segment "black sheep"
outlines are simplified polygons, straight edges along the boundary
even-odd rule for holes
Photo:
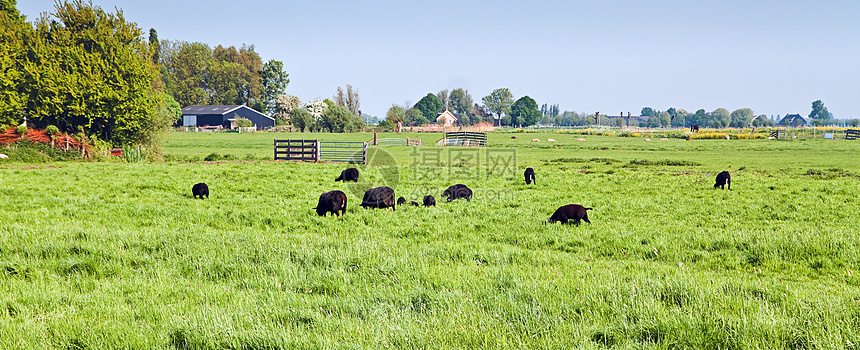
[[[390,208],[396,211],[395,193],[393,189],[386,186],[368,189],[365,193],[361,205],[363,208],[381,208],[379,209]]]
[[[426,195],[423,199],[423,204],[425,207],[434,206],[436,205],[436,201],[434,196],[430,195]]]
[[[354,168],[349,168],[344,170],[343,170],[339,177],[336,178],[335,181],[341,181],[345,182],[350,181],[356,182],[358,181],[359,173],[358,169]]]
[[[569,204],[559,207],[548,220],[548,223],[554,223],[559,221],[563,224],[567,224],[570,220],[577,226],[580,226],[580,219],[590,224],[587,214],[587,210],[592,210],[592,208],[587,208],[577,204]]]
[[[199,196],[200,199],[204,199],[204,195],[207,199],[209,195],[209,190],[207,185],[204,183],[198,183],[194,185],[193,184],[192,191],[193,196],[195,199]]]
[[[534,182],[536,184],[535,174],[533,168],[530,167],[526,169],[524,173],[525,181],[528,185]]]
[[[345,214],[347,206],[347,198],[344,192],[337,190],[326,192],[320,195],[318,205],[314,208],[319,216],[325,216],[330,212],[337,216]]]
[[[420,206],[420,204],[418,202],[414,201],[410,201],[410,205],[418,207],[416,206]]]
[[[406,199],[402,196],[398,198],[396,203],[398,204],[396,205],[401,205],[406,203]]]
[[[449,187],[443,192],[442,196],[447,197],[447,202],[450,202],[454,200],[463,198],[470,202],[472,194],[472,190],[465,185],[461,184],[456,184]]]
[[[731,190],[730,185],[731,179],[730,175],[728,171],[722,171],[722,172],[718,174],[716,178],[716,182],[714,186],[714,188],[720,187],[720,189],[725,189],[724,186],[728,186],[728,190]]]

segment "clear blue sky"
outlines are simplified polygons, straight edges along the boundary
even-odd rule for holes
[[[646,105],[661,111],[673,107],[688,111],[751,108],[756,115],[810,114],[812,101],[820,99],[837,118],[860,117],[860,0],[727,0],[711,1],[681,0],[507,1],[380,1],[304,0],[300,1],[148,0],[93,0],[93,4],[113,12],[115,7],[146,31],[155,27],[161,39],[205,42],[211,46],[253,44],[264,60],[273,59],[283,61],[291,82],[286,92],[306,101],[333,96],[337,87],[350,84],[359,91],[362,112],[382,117],[392,103],[416,102],[426,94],[444,89],[467,88],[476,102],[496,88],[508,87],[517,99],[527,94],[540,103],[560,104],[560,110],[612,114],[630,111],[635,115]],[[41,13],[53,11],[54,0],[18,0],[18,9],[32,21]]]

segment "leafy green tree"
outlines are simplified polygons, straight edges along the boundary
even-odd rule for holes
[[[709,126],[713,127],[722,128],[729,126],[731,122],[731,117],[729,112],[724,108],[719,108],[710,113]]]
[[[273,112],[276,108],[277,98],[282,95],[290,82],[289,75],[283,70],[283,62],[272,59],[263,64],[263,68],[260,74],[261,78],[262,92],[262,99],[264,107],[262,112],[267,113]]]
[[[423,125],[429,123],[429,121],[423,114],[419,109],[414,107],[409,109],[405,112],[404,122],[408,125],[415,126]]]
[[[754,114],[752,110],[748,108],[744,108],[742,109],[738,109],[732,112],[730,115],[731,120],[730,125],[731,127],[742,128],[747,126],[751,124]]]
[[[33,30],[20,15],[15,6],[15,1],[2,0],[0,4],[0,72],[4,72],[0,76],[0,126],[9,125],[17,125],[22,122],[28,101],[28,95],[20,92],[28,90],[26,86],[21,86],[26,72],[32,65],[27,58],[28,52],[25,43],[33,34]]]
[[[830,118],[830,114],[825,106],[821,100],[817,100],[812,103],[812,110],[809,115],[810,119],[822,121],[827,122]]]
[[[537,104],[533,99],[528,96],[524,96],[514,102],[511,108],[511,117],[513,125],[519,125],[528,126],[536,124],[542,114],[538,108]]]
[[[413,109],[419,110],[421,113],[421,115],[425,121],[422,123],[416,124],[419,125],[433,121],[437,115],[443,111],[443,103],[435,94],[429,93],[426,95],[413,106]]]
[[[646,117],[656,117],[657,115],[657,113],[653,108],[649,107],[643,107],[640,113],[641,116]]]
[[[460,88],[452,90],[449,97],[451,106],[454,112],[461,114],[469,114],[472,110],[474,101],[471,96],[467,90]]]
[[[663,127],[667,127],[671,125],[671,122],[672,118],[671,114],[666,111],[662,111],[664,112],[657,113],[659,114],[655,117],[659,126]]]
[[[301,132],[303,132],[307,129],[314,123],[314,119],[310,112],[305,108],[295,108],[290,114],[290,124]]]
[[[363,122],[363,121],[345,107],[334,105],[333,106],[329,106],[323,116],[322,123],[323,121],[323,127],[334,133],[334,131],[338,133],[356,131]]]
[[[503,114],[509,114],[512,103],[514,102],[512,93],[510,92],[508,88],[500,88],[495,90],[489,95],[482,98],[484,105],[490,112],[495,114],[501,124],[501,118]]]
[[[87,135],[119,146],[140,142],[160,100],[152,89],[155,73],[149,57],[149,49],[143,39],[143,31],[133,23],[126,22],[121,12],[116,14],[108,13],[96,6],[77,0],[55,4],[56,12],[42,17],[35,24],[34,31],[26,33],[27,59],[21,63],[27,67],[20,78],[19,94],[25,95],[28,118],[38,128],[55,125],[65,132],[83,131]]]
[[[386,120],[396,125],[396,129],[397,133],[402,132],[402,126],[405,119],[406,110],[402,107],[397,105],[392,105],[389,109],[386,114]]]

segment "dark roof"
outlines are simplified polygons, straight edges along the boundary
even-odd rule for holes
[[[803,125],[807,124],[807,121],[802,117],[798,114],[787,114],[783,119],[779,121],[778,125]]]
[[[181,111],[183,115],[223,115],[241,107],[243,107],[239,105],[216,105],[212,106],[192,106],[184,107]]]

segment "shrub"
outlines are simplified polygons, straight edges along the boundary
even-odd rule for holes
[[[53,125],[49,125],[46,129],[46,133],[50,136],[57,134],[60,132],[58,128],[59,127],[57,127]]]
[[[16,130],[18,134],[23,135],[27,132],[28,129],[27,126],[23,125],[19,125]]]

